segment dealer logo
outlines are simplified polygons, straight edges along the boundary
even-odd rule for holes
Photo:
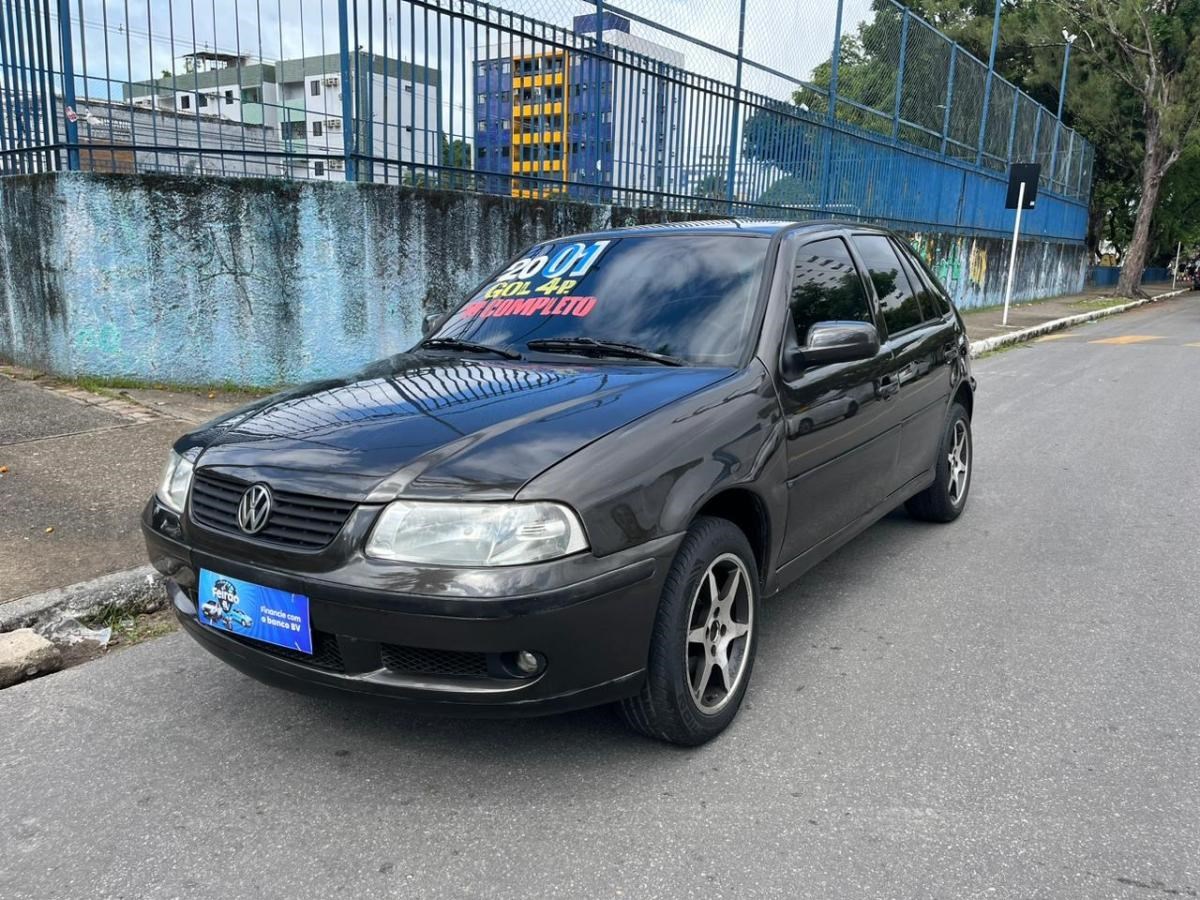
[[[255,484],[245,491],[239,503],[237,511],[237,521],[240,528],[245,534],[256,534],[266,526],[271,512],[272,504],[272,495],[266,484]]]

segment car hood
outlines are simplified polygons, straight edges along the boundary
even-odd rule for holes
[[[595,364],[559,364],[473,360],[402,354],[373,365],[349,379],[314,383],[260,401],[207,424],[177,444],[177,450],[201,449],[198,466],[242,479],[287,484],[289,489],[361,501],[382,502],[398,496],[512,498],[524,484],[549,467],[601,437],[662,406],[730,376],[734,369]]]

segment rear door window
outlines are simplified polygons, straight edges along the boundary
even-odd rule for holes
[[[880,302],[880,308],[890,336],[920,325],[925,317],[917,293],[911,284],[889,238],[880,234],[859,234],[854,236],[854,243],[866,267]]]
[[[796,338],[801,347],[806,343],[808,329],[815,323],[830,320],[873,322],[869,299],[862,279],[845,242],[840,237],[812,242],[800,248],[796,256],[789,306],[796,329]]]

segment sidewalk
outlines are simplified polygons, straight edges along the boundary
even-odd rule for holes
[[[181,433],[253,398],[251,393],[98,388],[90,391],[55,379],[0,365],[0,604],[146,565],[147,561],[139,527],[140,510],[154,490],[169,447]],[[1125,302],[1102,290],[1011,307],[1008,328],[1000,326],[1001,308],[964,312],[969,337],[975,341]],[[1148,294],[1159,295],[1170,290],[1169,284],[1148,287]]]
[[[141,508],[153,492],[170,445],[179,435],[223,411],[248,401],[251,395],[141,390],[94,392],[0,365],[0,603],[147,564],[138,523]]]
[[[1036,326],[1048,322],[1129,302],[1125,298],[1115,297],[1111,288],[1098,288],[1087,292],[1010,306],[1008,328],[1001,324],[1004,308],[1000,306],[961,311],[970,340],[976,341]],[[1161,284],[1144,285],[1143,289],[1149,296],[1154,297],[1172,291],[1171,284]]]

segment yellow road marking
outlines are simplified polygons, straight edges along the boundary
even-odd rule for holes
[[[1190,343],[1183,345],[1187,347],[1200,348],[1200,342],[1196,342],[1194,343]]]
[[[1162,336],[1138,335],[1125,335],[1088,342],[1093,344],[1116,345],[1125,345],[1152,341],[1164,339]]]
[[[1051,334],[1040,337],[1036,340],[1037,343],[1059,340],[1076,336],[1070,333],[1058,333],[1056,334]]]

